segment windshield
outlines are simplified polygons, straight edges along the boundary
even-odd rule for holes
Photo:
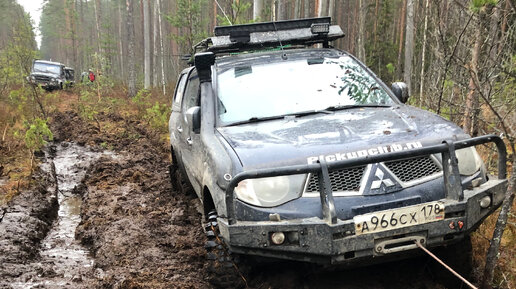
[[[50,73],[53,74],[60,75],[60,68],[62,68],[58,65],[54,65],[52,64],[35,62],[34,64],[33,71],[34,72]]]
[[[286,60],[269,63],[263,63],[239,66],[224,70],[219,68],[217,79],[217,92],[219,100],[219,117],[222,123],[226,124],[260,118],[283,115],[312,110],[323,110],[329,107],[354,106],[366,106],[377,105],[382,106],[395,104],[392,99],[375,79],[354,60],[348,56],[343,56],[332,58],[309,58]]]

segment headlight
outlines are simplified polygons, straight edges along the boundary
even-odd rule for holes
[[[249,179],[239,182],[238,186],[235,189],[236,197],[240,200],[253,205],[264,207],[271,207],[276,206],[297,198],[301,196],[304,183],[306,179],[306,175],[294,175],[290,176],[283,176],[254,179]]]
[[[457,150],[456,149],[456,154],[458,162],[459,171],[461,175],[472,175],[478,171],[482,167],[483,162],[481,158],[473,146]]]

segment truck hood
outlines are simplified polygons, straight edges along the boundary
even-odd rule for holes
[[[337,160],[348,157],[359,157],[392,151],[405,150],[441,143],[445,139],[456,140],[468,137],[460,128],[451,122],[435,114],[409,106],[402,105],[391,107],[379,107],[357,108],[340,111],[330,114],[319,114],[294,118],[289,118],[217,128],[220,134],[235,152],[239,159],[244,170],[311,163],[322,157],[329,161]]]

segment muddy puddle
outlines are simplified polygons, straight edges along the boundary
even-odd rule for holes
[[[102,156],[114,157],[113,153],[99,152],[94,152],[85,147],[66,142],[49,148],[47,155],[47,161],[41,167],[45,170],[51,170],[52,159],[55,167],[58,189],[58,216],[47,235],[41,244],[40,257],[35,265],[37,274],[30,276],[25,275],[22,281],[11,284],[13,288],[44,288],[67,287],[74,288],[79,287],[85,277],[91,275],[92,267],[94,262],[87,249],[82,246],[75,238],[75,230],[81,220],[80,214],[82,202],[82,197],[74,192],[83,179],[89,166],[96,160]]]

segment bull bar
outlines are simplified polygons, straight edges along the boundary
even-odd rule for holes
[[[416,157],[439,153],[442,154],[443,175],[445,187],[445,198],[451,200],[462,201],[464,197],[455,150],[488,143],[495,143],[498,153],[498,179],[506,179],[506,166],[507,156],[506,147],[502,139],[495,135],[486,135],[458,141],[444,140],[441,144],[420,148],[378,155],[370,155],[365,157],[331,162],[327,162],[323,159],[319,160],[318,163],[265,169],[254,170],[242,172],[233,177],[226,188],[226,197],[227,219],[228,225],[235,225],[237,222],[235,214],[235,203],[234,190],[238,183],[246,179],[262,178],[283,175],[305,174],[310,173],[317,174],[319,182],[319,190],[322,208],[322,214],[324,221],[330,225],[337,223],[337,219],[334,202],[333,194],[330,183],[329,170],[341,169],[349,167],[396,160],[411,157]]]

